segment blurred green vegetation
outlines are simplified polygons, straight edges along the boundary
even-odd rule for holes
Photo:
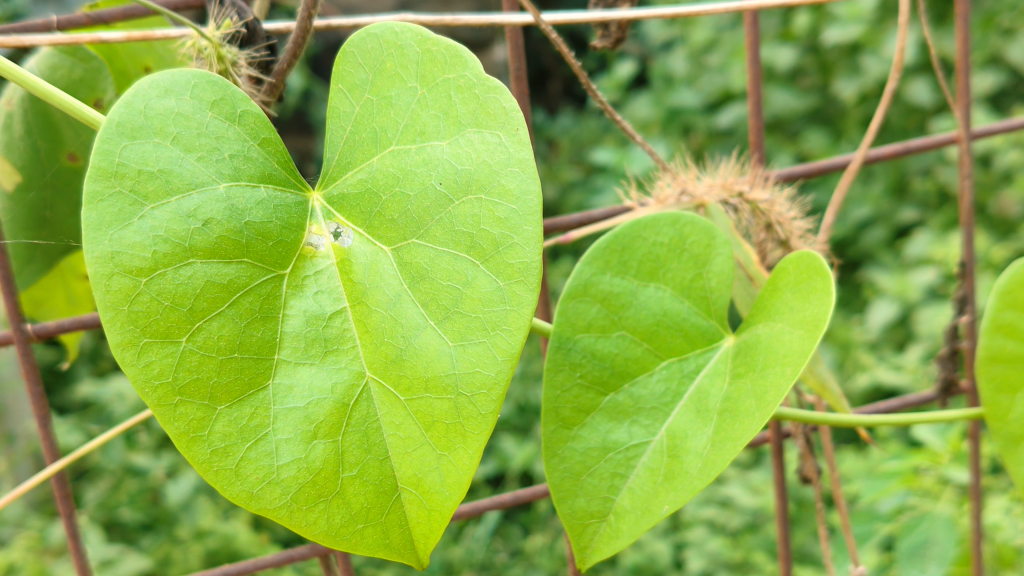
[[[855,405],[930,387],[936,376],[933,361],[950,316],[959,246],[956,203],[956,154],[951,148],[863,169],[834,231],[834,252],[839,261],[839,306],[822,350]],[[295,534],[229,504],[198,477],[152,421],[135,429],[70,469],[92,562],[101,576],[177,575],[302,544]],[[854,150],[868,123],[887,75],[895,33],[896,0],[848,0],[827,5],[765,12],[761,14],[768,158],[779,167]],[[616,53],[588,53],[589,28],[569,27],[563,30],[612,102],[666,155],[721,156],[746,147],[744,49],[739,15],[635,24],[629,41]],[[968,575],[965,426],[953,424],[876,431],[877,448],[863,445],[852,433],[837,431],[839,458],[861,554],[872,575]],[[770,466],[765,449],[745,452],[711,487],[616,558],[593,568],[593,574],[651,575],[776,574]],[[539,162],[548,216],[619,202],[616,190],[628,178],[642,179],[653,166],[587,102],[569,72],[535,29],[526,31]],[[565,554],[561,531],[550,500],[453,525],[439,544],[427,574],[564,574]],[[70,450],[143,408],[114,363],[101,334],[89,334],[81,357],[66,373],[59,370],[65,352],[55,343],[37,346],[63,449]],[[996,275],[1024,249],[1024,135],[1009,135],[976,142],[978,285],[982,306]],[[530,339],[469,496],[475,498],[543,482],[539,420],[542,366],[537,341]],[[1024,3],[974,0],[974,123],[980,125],[1024,112]],[[0,514],[0,576],[66,574],[72,571],[49,490],[42,488]],[[330,63],[341,39],[319,36],[288,88],[278,123],[306,176],[316,176]],[[880,144],[954,128],[932,73],[922,36],[914,22],[903,84],[879,138]],[[989,575],[1024,574],[1024,504],[987,446],[984,451],[986,554]],[[42,465],[18,372],[9,351],[0,352],[0,490],[6,491]],[[788,474],[798,576],[824,575],[815,531],[812,493]],[[953,48],[952,2],[929,1],[938,47],[951,73]],[[587,242],[551,250],[549,271],[555,298]],[[360,576],[413,574],[410,568],[358,557],[354,563]],[[817,213],[823,209],[839,175],[801,185]],[[27,2],[0,0],[0,19],[21,17]],[[834,529],[832,546],[840,574],[848,573],[842,541]],[[267,573],[319,575],[315,561]],[[583,0],[542,2],[545,8],[579,8]],[[788,450],[788,470],[795,472],[794,450]]]

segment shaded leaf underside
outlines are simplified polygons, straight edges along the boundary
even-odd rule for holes
[[[80,249],[81,229],[80,217],[82,186],[95,132],[15,85],[8,83],[0,100],[0,157],[18,172],[17,185],[10,189],[0,189],[0,213],[16,279],[21,291],[33,285],[70,253]],[[26,69],[74,97],[101,111],[107,110],[116,97],[114,81],[104,61],[84,46],[41,49],[25,63]]]

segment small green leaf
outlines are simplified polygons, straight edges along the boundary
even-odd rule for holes
[[[763,427],[804,368],[827,326],[835,298],[830,269],[819,255],[807,251],[792,253],[777,265],[736,335],[731,333],[726,319],[733,283],[734,260],[728,239],[711,222],[690,213],[670,212],[645,217],[622,226],[600,239],[582,258],[570,278],[558,306],[546,364],[542,416],[545,469],[555,505],[570,538],[579,568],[585,569],[625,548],[709,484]]]
[[[21,301],[26,317],[31,320],[43,322],[61,319],[93,312],[96,308],[85,265],[84,256],[82,250],[77,250],[67,256],[46,275],[21,294]],[[59,336],[58,340],[65,346],[68,355],[65,367],[69,366],[77,358],[83,333],[75,332]]]
[[[976,377],[987,426],[991,432],[995,446],[1012,478],[1020,488],[1024,489],[1024,400],[1024,257],[1014,262],[1000,275],[993,288],[980,327],[977,354]]]
[[[315,191],[304,182],[267,117],[246,95],[221,77],[197,70],[166,71],[141,80],[115,105],[98,136],[87,179],[83,219],[86,260],[112,352],[176,445],[206,480],[232,501],[331,548],[423,566],[468,489],[529,330],[539,290],[542,231],[540,186],[527,129],[515,100],[466,48],[417,26],[390,23],[367,27],[351,36],[338,54],[331,83],[324,170]]]
[[[34,284],[70,253],[80,249],[81,229],[80,217],[82,186],[95,132],[13,84],[8,84],[0,97],[0,155],[20,176],[20,183],[11,190],[0,190],[0,213],[18,286],[23,290]],[[92,51],[80,46],[41,49],[24,64],[26,69],[74,97],[101,111],[106,111],[113,102],[116,94],[113,80],[105,62]]]

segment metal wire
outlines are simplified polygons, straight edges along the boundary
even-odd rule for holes
[[[675,19],[774,8],[787,8],[836,2],[842,0],[729,0],[720,2],[626,9],[544,11],[544,19],[552,25],[589,24],[616,21],[634,21],[658,19]],[[381,22],[405,22],[428,26],[461,27],[535,26],[532,16],[526,13],[483,12],[477,13],[437,13],[402,12],[321,18],[314,22],[314,31],[336,30],[358,28]],[[50,45],[117,43],[187,37],[191,32],[180,28],[169,29],[98,32],[71,34],[38,33],[34,34],[16,34],[0,36],[0,48],[27,48]],[[264,29],[269,34],[279,35],[291,33],[295,27],[294,21],[269,21],[264,23]]]

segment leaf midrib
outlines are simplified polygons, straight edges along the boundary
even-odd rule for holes
[[[422,557],[418,542],[413,533],[412,524],[410,520],[403,487],[403,483],[399,478],[389,437],[385,427],[376,391],[370,380],[375,380],[386,387],[392,389],[383,380],[370,372],[359,333],[355,323],[355,313],[345,287],[338,264],[338,257],[331,243],[324,247],[330,251],[333,266],[338,282],[338,288],[348,310],[349,324],[353,334],[365,375],[364,384],[368,387],[384,442],[388,452],[388,461],[396,486],[409,540],[417,557]],[[320,195],[314,193],[310,198],[310,216],[315,211],[321,227],[326,229],[326,223],[321,206],[325,206],[346,225],[379,247],[387,251],[386,247],[381,244],[364,231],[354,226],[323,200]],[[408,296],[416,301],[410,291]],[[306,226],[307,231],[309,227],[309,217]],[[410,414],[414,420],[419,424],[415,417]],[[397,267],[392,258],[392,264],[396,266],[396,274]],[[424,317],[433,325],[429,318]],[[301,254],[302,247],[298,249]],[[307,232],[303,229],[303,235]]]
[[[618,492],[608,513],[601,522],[601,527],[591,540],[584,554],[580,554],[582,560],[588,557],[609,523],[609,519],[613,516],[620,503],[622,497],[636,477],[638,471],[649,457],[652,448],[663,435],[670,423],[674,420],[682,406],[686,403],[690,395],[696,390],[711,367],[715,365],[718,360],[726,350],[731,350],[736,341],[736,337],[727,337],[713,345],[678,358],[673,359],[667,362],[684,359],[712,349],[717,346],[721,348],[701,370],[689,388],[665,420],[662,426],[652,438],[631,472],[629,477]]]

